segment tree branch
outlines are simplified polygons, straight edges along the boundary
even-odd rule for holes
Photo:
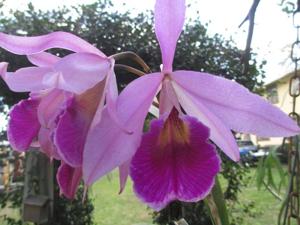
[[[247,75],[249,68],[249,64],[251,48],[252,39],[253,35],[254,27],[255,16],[256,10],[260,2],[260,0],[254,0],[252,5],[247,15],[240,25],[239,24],[239,28],[248,20],[249,20],[248,37],[247,35],[246,47],[244,51],[244,53],[241,59],[242,64],[244,65],[242,73],[244,74],[242,75]]]

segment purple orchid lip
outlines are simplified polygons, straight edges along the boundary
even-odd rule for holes
[[[33,99],[29,98],[29,99],[21,101],[12,108],[9,114],[10,116],[7,133],[8,139],[13,149],[19,151],[27,151],[33,141],[37,136],[41,126],[38,119],[37,110],[38,106],[40,102],[40,99]]]
[[[74,199],[76,192],[81,180],[82,176],[82,169],[81,167],[77,168],[74,168],[70,166],[62,161],[57,173],[56,177],[59,185],[61,194],[70,199]]]
[[[173,200],[179,200],[187,202],[203,199],[210,191],[214,183],[214,179],[220,168],[220,160],[213,145],[208,142],[209,134],[209,129],[196,119],[188,116],[178,117],[178,111],[174,108],[165,122],[161,119],[152,121],[150,131],[143,136],[141,144],[132,160],[130,174],[134,182],[134,189],[137,196],[150,206],[157,210],[160,210]]]
[[[75,96],[68,101],[67,106],[60,116],[60,117],[57,123],[57,126],[54,132],[54,142],[58,150],[59,155],[65,162],[71,166],[76,167],[81,167],[84,148],[86,137],[96,112],[98,108],[103,108],[103,102],[105,87],[105,81],[101,81],[96,85],[92,88],[88,90],[84,93],[80,95]]]

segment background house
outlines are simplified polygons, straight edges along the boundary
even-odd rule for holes
[[[294,72],[291,72],[271,82],[266,84],[264,88],[266,93],[264,95],[269,102],[278,107],[283,111],[288,114],[292,111],[293,105],[293,100],[289,93],[289,87],[290,79],[294,74]],[[244,139],[251,139],[254,143],[263,147],[268,146],[278,146],[282,144],[282,138],[268,138],[258,137],[254,135],[248,135],[241,137]],[[291,91],[295,93],[299,91],[300,81],[298,78],[297,80],[293,79]],[[300,112],[300,96],[296,100],[296,112]],[[300,72],[300,70],[298,70],[298,75]]]

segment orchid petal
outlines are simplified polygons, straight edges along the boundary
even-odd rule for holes
[[[63,91],[61,90],[56,89],[52,90],[44,96],[43,96],[37,110],[38,114],[39,121],[42,126],[49,128],[53,128],[55,120],[56,120],[57,116],[61,113],[62,109],[62,105],[67,99],[71,97],[71,94]]]
[[[124,163],[120,166],[119,167],[119,175],[120,185],[120,189],[119,194],[121,194],[123,192],[124,188],[125,188],[129,173],[129,169],[131,160],[128,160],[128,161]]]
[[[8,63],[6,62],[0,62],[0,76],[1,76],[5,75],[7,71]]]
[[[41,128],[38,135],[38,139],[40,146],[40,150],[44,153],[51,159],[55,158],[56,160],[60,160],[60,158],[57,152],[57,150],[53,143],[52,138],[52,131],[49,129],[41,127]]]
[[[23,68],[18,70],[14,73],[8,72],[2,75],[2,77],[10,89],[11,90],[16,92],[20,92],[39,91],[45,89],[47,89],[47,86],[43,84],[43,79],[46,74],[52,72],[51,68],[47,68],[43,67],[44,68],[34,67],[26,67],[28,68]]]
[[[11,90],[18,92],[34,91],[38,91],[50,88],[56,88],[61,89],[75,93],[80,94],[94,86],[106,77],[111,65],[108,59],[104,58],[88,53],[75,53],[67,56],[58,61],[54,66],[54,68],[46,67],[29,67],[20,69],[13,73],[6,73],[1,76],[3,78]]]
[[[35,141],[34,139],[30,145],[30,147],[37,148],[41,147],[41,146],[38,140],[36,138]]]
[[[189,71],[176,71],[171,76],[184,90],[197,99],[213,113],[220,118],[227,127],[233,130],[240,132],[252,133],[262,137],[275,136],[291,136],[300,133],[300,129],[295,122],[279,109],[268,102],[259,96],[250,92],[245,88],[237,83],[223,78],[204,73]]]
[[[181,112],[180,103],[179,105],[178,99],[169,79],[165,79],[163,82],[161,91],[160,92],[160,100],[159,105],[160,117],[163,118],[167,118],[174,107],[176,108],[178,112]]]
[[[96,85],[96,86],[82,94],[73,98],[68,101],[67,106],[64,112],[61,116],[57,125],[55,133],[55,145],[57,146],[59,154],[64,161],[73,167],[80,167],[82,164],[83,151],[86,137],[99,103],[104,96],[105,81],[102,81]]]
[[[116,77],[112,67],[112,69],[108,77],[107,82],[106,102],[107,108],[111,117],[118,126],[125,132],[129,134],[133,133],[132,132],[132,131],[127,130],[127,128],[122,123],[119,119],[117,115],[117,101],[118,93]]]
[[[34,65],[40,67],[51,67],[61,59],[61,58],[46,52],[41,52],[39,53],[34,54],[30,55],[27,55],[28,60]]]
[[[220,160],[215,150],[214,146],[207,142],[209,135],[209,129],[194,118],[187,116],[183,116],[182,118],[168,119],[165,123],[163,119],[152,121],[150,131],[144,135],[140,146],[133,158],[131,163],[130,174],[134,183],[134,190],[138,197],[156,210],[160,210],[173,200],[180,200],[185,202],[198,201],[207,196],[214,184],[214,178],[220,169]],[[173,110],[170,116],[172,117]]]
[[[186,90],[182,88],[173,81],[173,86],[176,93],[177,93],[178,99],[180,103],[183,108],[187,113],[189,115],[193,116],[197,118],[210,129],[211,136],[210,139],[213,140],[216,145],[227,155],[234,161],[238,161],[240,156],[239,155],[239,150],[234,137],[229,128],[226,127],[218,117],[211,112],[197,99],[193,96],[189,94]]]
[[[88,134],[83,157],[83,174],[84,180],[87,185],[90,185],[98,179],[116,167],[121,165],[132,157],[136,150],[140,142],[144,121],[154,97],[159,89],[161,81],[163,77],[161,73],[155,73],[146,75],[130,83],[122,92],[118,98],[117,105],[117,112],[121,122],[127,126],[128,130],[132,130],[133,134],[130,135],[124,132],[114,121],[106,107],[103,111],[102,118],[100,122],[92,126]],[[97,144],[101,136],[101,145]]]
[[[68,91],[78,94],[80,94],[87,90],[91,88],[104,79],[107,75],[109,71],[111,66],[110,62],[107,58],[103,58],[93,54],[87,53],[75,53],[67,56],[58,61],[58,62],[54,67],[54,73],[50,73],[45,76],[43,82],[45,86],[54,87]]]
[[[155,6],[155,11],[154,15],[155,21],[155,32],[161,48],[163,65],[163,71],[168,72],[172,72],[172,65],[176,47],[176,44],[182,30],[184,22],[185,16],[185,0],[157,0]]]
[[[82,176],[82,172],[81,168],[74,168],[63,162],[62,162],[59,168],[56,176],[58,184],[60,188],[60,192],[66,197],[69,199],[74,199],[75,197],[76,192],[81,180]]]
[[[60,48],[69,50],[75,52],[86,52],[95,54],[100,56],[105,57],[104,53],[103,53],[95,47],[84,40],[70,33],[64,32],[52,32],[52,33],[45,35],[29,37],[25,37],[5,34],[6,33],[0,33],[0,47],[1,47],[15,54],[24,55],[31,55],[37,53],[42,52],[48,49],[55,48]]]
[[[38,134],[40,127],[37,115],[37,108],[40,101],[37,99],[28,99],[21,101],[12,108],[9,114],[10,116],[7,133],[8,139],[13,149],[19,151],[25,151],[29,148],[31,143]]]

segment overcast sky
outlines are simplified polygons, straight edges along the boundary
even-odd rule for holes
[[[267,60],[268,64],[265,68],[267,74],[266,82],[273,80],[294,69],[289,63],[282,63],[288,58],[291,44],[295,38],[295,31],[292,26],[292,21],[281,9],[277,4],[280,0],[262,0],[257,10],[256,21],[256,25],[254,33],[252,47],[258,54],[258,58]],[[203,22],[210,22],[209,29],[210,34],[219,33],[228,38],[231,36],[240,48],[244,48],[246,41],[248,22],[239,30],[238,26],[246,15],[251,5],[253,0],[187,0],[187,3],[192,3],[193,7],[187,11],[187,16],[191,17],[196,16],[195,11],[199,11],[200,19]],[[12,8],[25,9],[28,2],[32,2],[35,7],[43,10],[56,8],[63,5],[74,5],[80,3],[91,3],[95,0],[53,0],[49,1],[37,0],[6,0],[6,9]],[[134,12],[139,12],[148,9],[153,9],[154,4],[154,0],[111,0],[119,11],[130,9]],[[122,6],[126,2],[126,7]]]

